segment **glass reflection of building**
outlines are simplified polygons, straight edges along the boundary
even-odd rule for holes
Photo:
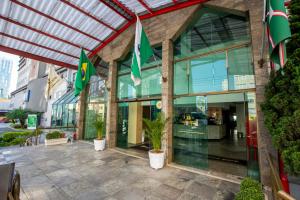
[[[247,14],[232,14],[204,7],[199,10],[191,24],[181,34],[174,42],[174,66],[173,93],[174,97],[173,106],[173,162],[203,169],[209,169],[218,171],[226,169],[228,173],[245,176],[259,177],[258,173],[256,135],[256,126],[253,125],[256,119],[255,98],[255,88],[254,73],[252,61],[249,21]],[[146,149],[150,146],[143,141],[143,129],[142,118],[153,118],[156,112],[161,111],[154,105],[161,100],[161,45],[154,48],[156,60],[152,58],[147,64],[142,67],[142,82],[140,86],[135,87],[130,77],[131,53],[118,64],[117,86],[118,112],[117,147],[130,148]]]

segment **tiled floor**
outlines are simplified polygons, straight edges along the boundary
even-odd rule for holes
[[[22,200],[31,199],[41,200],[48,199],[61,200],[76,199],[91,200],[89,199],[124,200],[145,200],[143,199],[156,200],[160,199],[167,200],[173,200],[178,199],[182,200],[199,199],[216,200],[221,199],[230,200],[234,199],[234,195],[239,189],[239,185],[225,181],[211,178],[203,175],[196,174],[178,169],[169,167],[156,171],[149,167],[148,160],[136,158],[119,153],[113,150],[106,150],[102,152],[95,152],[92,145],[82,142],[78,142],[73,144],[61,145],[46,147],[42,145],[38,146],[20,148],[0,149],[0,163],[15,161],[17,168],[21,174]]]

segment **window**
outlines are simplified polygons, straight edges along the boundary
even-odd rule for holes
[[[128,99],[146,97],[156,96],[161,94],[161,69],[162,47],[160,46],[152,48],[155,55],[149,59],[147,63],[142,66],[141,74],[142,78],[140,86],[135,86],[131,78],[131,67],[132,51],[126,57],[126,58],[118,63],[118,84],[117,97],[120,99]]]
[[[198,16],[193,22],[178,38],[174,43],[174,55],[175,59],[174,70],[174,95],[193,94],[234,90],[247,89],[255,87],[254,74],[250,44],[249,29],[249,22],[246,16],[240,15],[240,16],[213,10],[208,8],[204,8],[199,11]]]
[[[185,32],[183,32],[179,38],[175,41],[174,46],[175,51],[174,54],[176,59],[180,58],[194,55],[201,54],[212,51],[225,48],[246,42],[250,42],[249,29],[249,23],[248,19],[246,15],[236,15],[229,13],[218,11],[208,8],[200,9],[197,17],[194,21]]]

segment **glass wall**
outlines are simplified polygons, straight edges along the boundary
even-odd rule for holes
[[[98,76],[92,76],[90,80],[89,91],[87,97],[86,105],[85,122],[85,129],[83,138],[86,140],[91,140],[96,138],[97,136],[97,132],[94,126],[93,125],[96,115],[101,115],[106,122],[106,117],[105,112],[106,114],[106,108],[107,92],[105,86],[105,82]],[[104,130],[105,132],[105,127]]]
[[[145,128],[143,123],[143,119],[155,120],[159,112],[161,112],[161,101],[157,100],[152,100],[150,101],[124,102],[118,104],[118,108],[117,139],[117,147],[124,148],[133,148],[141,150],[146,150],[147,152],[150,148],[149,140],[145,134]]]
[[[117,93],[117,98],[120,100],[139,98],[152,97],[157,96],[161,94],[161,65],[162,47],[161,46],[152,48],[154,52],[154,56],[150,58],[148,62],[142,66],[142,74],[141,72],[142,80],[140,86],[134,86],[133,82],[131,78],[131,68],[132,52],[129,53],[126,58],[118,63],[118,70]]]
[[[255,86],[249,30],[249,20],[246,14],[237,15],[203,7],[199,10],[196,17],[184,32],[174,41],[174,80],[173,125],[173,152],[174,162],[198,168],[212,170],[242,176],[250,176],[256,178],[258,173],[256,141],[256,114],[254,110],[255,93],[253,91]]]
[[[52,104],[52,106],[51,127],[55,128],[74,129],[75,131],[76,123],[76,119],[77,115],[76,111],[78,99],[79,98],[74,96],[74,90],[71,90],[65,94],[60,98]]]

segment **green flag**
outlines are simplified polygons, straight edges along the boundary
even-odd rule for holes
[[[286,55],[285,40],[287,40],[290,36],[291,38],[291,34],[289,26],[288,18],[284,4],[284,0],[267,0],[266,9],[266,16],[267,28],[269,43],[270,58],[273,62],[278,64],[282,67],[283,67],[286,61]]]
[[[141,82],[141,67],[153,54],[153,52],[149,41],[144,31],[141,23],[138,17],[137,18],[136,27],[134,48],[132,60],[131,71],[131,77],[133,81],[135,86],[139,85]]]
[[[81,52],[80,59],[76,76],[75,85],[75,96],[78,96],[88,83],[92,75],[96,74],[96,71],[93,65],[88,58],[82,48]]]

